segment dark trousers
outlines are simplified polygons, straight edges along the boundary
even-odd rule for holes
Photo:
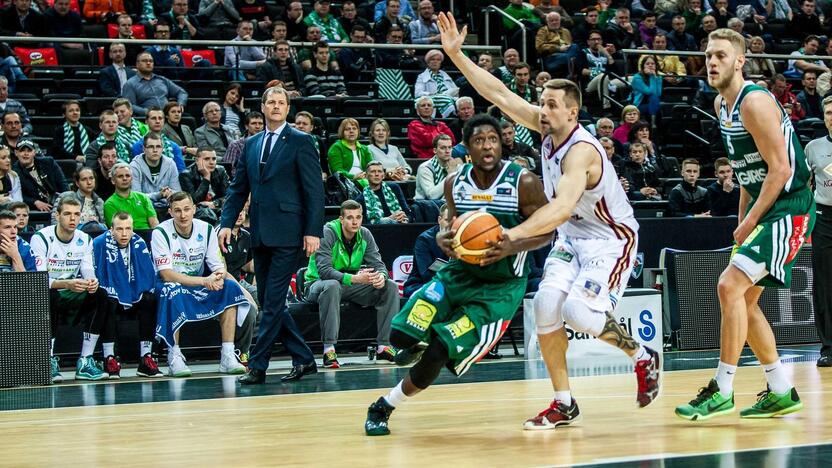
[[[110,301],[115,304],[115,307],[120,308],[125,314],[136,315],[138,320],[139,328],[139,341],[155,341],[155,331],[157,323],[157,304],[155,294],[150,292],[145,292],[139,301],[130,308],[125,310],[122,306],[117,303],[116,299],[110,297]],[[114,315],[114,323],[117,315]]]
[[[832,206],[817,204],[817,218],[812,235],[813,292],[815,324],[821,343],[821,354],[832,355]]]
[[[50,315],[52,336],[55,337],[62,317],[73,312],[77,312],[72,324],[76,324],[84,320],[84,332],[100,336],[101,343],[115,341],[116,322],[113,317],[115,312],[115,304],[109,298],[107,294],[102,288],[98,288],[95,293],[81,293],[77,296],[69,299],[60,296],[59,290],[50,289]]]
[[[314,356],[302,336],[295,322],[289,313],[286,298],[292,275],[295,271],[300,250],[298,247],[270,247],[260,246],[254,248],[254,261],[258,295],[258,301],[261,307],[261,318],[256,341],[249,360],[250,369],[264,370],[268,368],[274,342],[279,339],[291,355],[293,365],[310,364],[314,361]]]

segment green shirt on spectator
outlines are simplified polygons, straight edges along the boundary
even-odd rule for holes
[[[148,222],[149,218],[157,216],[151,200],[146,194],[139,192],[131,191],[129,197],[125,198],[116,193],[109,197],[104,204],[104,213],[106,225],[111,228],[113,216],[117,213],[123,211],[128,213],[132,216],[134,223],[133,228],[138,231],[152,229]]]
[[[519,21],[527,20],[528,21],[535,24],[539,24],[540,22],[539,18],[535,14],[532,8],[527,7],[524,5],[519,5],[509,4],[503,11],[515,19]],[[514,31],[518,26],[513,22],[503,17],[503,26],[508,31]]]

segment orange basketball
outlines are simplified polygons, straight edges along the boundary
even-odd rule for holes
[[[502,237],[502,228],[498,220],[492,215],[484,211],[471,211],[457,217],[452,227],[456,232],[454,239],[453,247],[463,261],[473,264],[478,264],[483,253],[490,248],[487,242],[497,243]]]

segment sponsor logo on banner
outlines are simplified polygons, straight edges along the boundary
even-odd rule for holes
[[[437,311],[436,307],[428,302],[418,298],[407,317],[406,322],[409,325],[421,331],[426,331],[430,325]]]
[[[633,266],[632,270],[631,275],[633,279],[637,279],[641,277],[643,271],[644,259],[644,252],[639,252],[636,256]]]
[[[638,327],[638,335],[642,341],[650,341],[655,337],[656,333],[656,327],[652,322],[653,316],[651,311],[645,309],[640,312],[639,317],[639,321],[644,326]]]

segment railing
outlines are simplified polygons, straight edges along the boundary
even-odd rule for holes
[[[522,61],[527,62],[527,46],[526,27],[523,23],[507,14],[495,5],[490,5],[484,8],[485,18],[485,37],[486,45],[490,45],[490,17],[489,12],[495,12],[500,14],[504,18],[516,24],[521,28],[522,46],[521,45],[522,51],[521,55],[522,57]]]
[[[698,56],[703,56],[706,54],[701,51],[673,51],[669,50],[659,51],[647,49],[622,49],[621,51],[625,59],[625,75],[630,73],[626,71],[630,61],[626,60],[628,55],[640,56],[641,55],[673,55],[681,57]],[[787,54],[761,54],[745,53],[746,58],[759,58],[775,60],[809,60],[813,61],[817,60],[828,61],[832,61],[832,56],[824,55],[811,55],[797,54],[793,55]]]

